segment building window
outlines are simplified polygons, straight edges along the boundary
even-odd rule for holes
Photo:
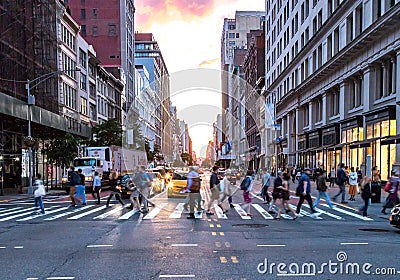
[[[98,26],[94,25],[92,28],[92,35],[94,36],[98,36]]]
[[[81,19],[86,19],[86,9],[81,9]]]
[[[81,97],[81,100],[80,113],[84,115],[87,115],[87,100],[85,98]]]
[[[64,98],[65,98],[64,102],[66,106],[76,110],[76,90],[67,84],[64,83],[63,85],[64,91]]]
[[[86,75],[81,73],[80,78],[80,89],[86,91],[87,89],[86,83],[87,81],[87,77]]]
[[[351,80],[349,84],[350,98],[350,109],[356,108],[362,105],[363,103],[363,99],[362,101],[363,96],[362,91],[363,93],[363,81],[361,76],[356,76]]]
[[[117,36],[117,25],[115,24],[108,24],[108,36]]]
[[[236,33],[236,38],[239,38],[240,34],[239,36],[239,33]]]
[[[229,24],[228,26],[228,30],[235,30],[236,28],[235,24]]]
[[[81,25],[81,32],[82,36],[86,36],[86,25]]]
[[[340,93],[338,89],[337,91],[334,91],[331,96],[332,97],[331,108],[331,116],[335,116],[339,114],[340,110],[339,112]]]
[[[85,69],[87,68],[86,64],[87,60],[87,53],[85,52],[81,49],[79,49],[79,64]]]
[[[73,33],[69,31],[67,27],[63,25],[62,28],[62,39],[65,44],[70,48],[75,51],[75,37]]]
[[[95,66],[91,64],[89,64],[89,75],[93,77],[95,77]]]
[[[85,4],[86,1],[85,0],[81,0],[81,4]]]
[[[235,46],[235,41],[229,41],[229,46]]]
[[[62,58],[63,70],[65,74],[74,79],[76,79],[76,70],[75,72],[76,66],[76,62],[67,55],[64,53],[62,53]]]
[[[235,38],[235,33],[229,33],[228,37],[231,39]]]
[[[97,8],[93,8],[92,11],[92,16],[95,20],[97,17],[98,13],[98,9]]]

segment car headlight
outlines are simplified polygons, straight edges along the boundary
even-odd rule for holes
[[[91,176],[85,176],[85,181],[92,181],[93,179],[93,177]]]
[[[65,177],[63,177],[62,180],[63,183],[67,182],[67,178]]]

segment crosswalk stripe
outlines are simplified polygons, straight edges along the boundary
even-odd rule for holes
[[[252,204],[252,205],[264,218],[265,219],[273,219],[273,217],[263,208],[258,204]]]
[[[3,210],[0,211],[0,215],[2,213],[4,213],[12,211],[23,208],[21,207],[16,207],[14,208]]]
[[[216,204],[214,204],[214,209],[216,213],[218,218],[221,219],[227,219],[227,218],[226,214],[224,214],[221,208]]]
[[[162,203],[158,205],[143,218],[143,220],[153,219],[161,210],[161,209],[165,207],[168,203]]]
[[[67,220],[75,220],[80,219],[80,218],[91,214],[105,209],[107,208],[106,205],[102,205],[104,206],[99,207],[83,213],[67,218]]]
[[[20,217],[25,216],[31,214],[31,212],[30,211],[26,211],[28,212],[18,214],[16,215],[11,216],[0,219],[0,221],[5,221]],[[45,211],[51,209],[52,207],[48,208],[45,208]],[[32,209],[32,208],[30,208],[26,210]],[[36,208],[34,207],[33,207],[34,210]]]
[[[203,216],[204,211],[203,210],[201,211],[195,211],[194,216],[195,214],[195,219],[201,219]]]
[[[300,214],[304,216],[310,217],[310,218],[318,220],[321,220],[324,219],[318,216],[315,216],[301,209],[300,210]],[[292,209],[296,211],[297,207],[291,204],[289,204],[289,205]]]
[[[345,218],[342,218],[342,217],[331,213],[315,207],[315,209],[316,211],[326,215],[335,219],[339,220],[343,220]],[[303,205],[307,208],[310,209],[309,205]]]
[[[181,218],[181,215],[184,209],[184,203],[179,203],[172,214],[168,218],[175,219]]]
[[[126,213],[117,219],[122,220],[127,220],[132,216],[139,212],[139,210],[138,209],[134,209]]]
[[[32,208],[25,208],[18,210],[10,212],[0,214],[0,217],[5,216],[6,216],[19,213],[27,211],[30,211],[35,209],[35,207],[30,207]],[[19,208],[21,208],[20,206]],[[15,210],[14,208],[13,210]]]
[[[251,219],[251,217],[249,216],[247,216],[247,212],[238,204],[233,204],[236,211],[240,216],[243,219]]]
[[[337,206],[336,207],[331,210],[333,210],[343,213],[356,218],[366,221],[373,221],[373,219],[366,217],[360,215],[346,210],[342,209]],[[321,204],[322,206],[330,208],[329,207],[329,205],[325,204]]]
[[[16,220],[17,222],[21,221],[25,221],[30,220],[37,218],[42,217],[45,215],[47,215],[51,214],[65,210],[69,209],[67,208],[69,207],[62,207],[64,208],[60,208],[53,210],[49,211],[45,211],[45,214],[43,215],[32,215],[28,217]]]
[[[112,210],[102,214],[93,218],[94,219],[103,219],[113,214],[122,210],[123,208],[124,210],[124,206],[120,206],[116,207],[116,208]]]
[[[89,208],[93,207],[95,205],[89,205],[85,206],[81,208],[74,209],[74,210],[59,214],[48,218],[44,219],[46,221],[50,221],[72,214],[79,212],[80,212]]]

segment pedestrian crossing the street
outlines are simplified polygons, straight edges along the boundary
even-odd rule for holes
[[[33,220],[46,222],[59,220],[70,221],[84,220],[105,221],[113,220],[118,221],[135,220],[140,219],[144,221],[160,219],[172,221],[182,219],[186,219],[189,213],[185,209],[183,202],[170,201],[157,203],[154,200],[155,206],[149,208],[149,213],[144,213],[136,209],[130,210],[127,205],[122,206],[118,204],[114,204],[109,207],[105,205],[92,205],[80,206],[75,208],[67,206],[66,203],[50,204],[45,210],[45,214],[40,214],[34,213],[35,208],[24,205],[12,205],[0,208],[0,222],[13,221],[20,222],[24,222]],[[308,205],[304,204],[300,211],[300,218],[306,220],[333,221],[352,221],[356,220],[365,222],[374,221],[372,218],[360,215],[352,208],[338,205],[331,209],[327,204],[321,204],[316,208],[317,214],[312,214]],[[268,205],[264,204],[253,203],[250,206],[252,216],[248,215],[242,204],[233,204],[233,208],[227,213],[216,204],[214,205],[212,217],[221,220],[231,220],[235,219],[250,220],[273,220],[275,215],[271,213]],[[196,219],[206,219],[210,217],[204,210],[194,212]],[[293,220],[292,215],[282,213],[281,218],[285,220]],[[289,207],[296,210],[296,206],[289,203]]]

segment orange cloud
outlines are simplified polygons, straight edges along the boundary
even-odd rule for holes
[[[216,58],[211,59],[207,60],[202,60],[204,61],[200,62],[198,66],[200,67],[204,67],[207,68],[211,66],[213,66],[217,63],[220,62],[220,58],[218,57]]]
[[[150,27],[152,23],[162,23],[169,22],[173,20],[184,20],[182,21],[191,20],[197,17],[203,17],[211,14],[215,7],[215,2],[218,0],[148,0],[144,1],[138,1],[136,4],[135,18],[137,23],[137,29],[140,30],[145,29]]]

